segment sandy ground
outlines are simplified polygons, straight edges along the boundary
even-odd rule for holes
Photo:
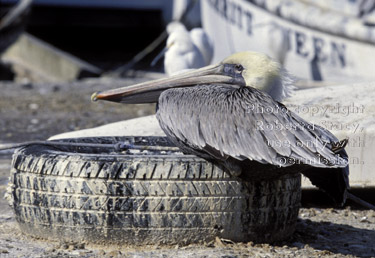
[[[255,245],[251,243],[232,243],[219,240],[204,245],[181,247],[177,246],[167,247],[154,246],[143,248],[130,248],[122,246],[96,246],[85,243],[63,243],[38,239],[25,235],[19,230],[11,209],[3,198],[7,184],[10,166],[10,154],[4,151],[0,156],[0,257],[178,257],[338,257],[375,257],[375,211],[361,210],[348,206],[343,209],[337,209],[318,207],[316,203],[304,201],[301,209],[296,232],[290,240],[273,245]],[[120,105],[102,102],[91,103],[90,96],[94,91],[121,86],[139,81],[134,79],[123,81],[101,81],[92,80],[88,82],[65,84],[24,84],[0,83],[0,143],[18,142],[32,140],[42,140],[58,133],[97,126],[107,123],[144,115],[152,114],[155,109],[155,105]]]
[[[108,123],[146,115],[153,114],[155,110],[155,105],[120,105],[115,103],[105,102],[92,102],[90,98],[92,93],[101,90],[124,86],[141,81],[138,79],[130,79],[125,81],[91,80],[85,83],[71,83],[59,84],[55,83],[33,84],[26,83],[24,84],[0,83],[0,88],[2,92],[0,96],[0,143],[9,142],[19,142],[29,140],[43,140],[53,135],[64,132],[86,128],[90,128]]]

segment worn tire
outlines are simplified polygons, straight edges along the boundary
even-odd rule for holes
[[[300,204],[300,174],[294,174],[270,181],[250,182],[231,177],[218,166],[192,155],[152,153],[144,154],[129,154],[107,153],[91,148],[56,148],[48,146],[34,145],[17,150],[13,157],[8,194],[19,225],[23,232],[38,237],[71,241],[84,241],[107,244],[185,244],[210,241],[217,236],[235,241],[273,242],[282,240],[290,236],[294,231]],[[169,145],[168,141],[161,137],[142,137],[110,138],[82,138],[68,141],[100,142],[109,143],[124,139],[136,144],[148,144]]]

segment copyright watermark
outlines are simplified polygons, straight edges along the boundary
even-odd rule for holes
[[[305,164],[310,165],[314,165],[319,164],[327,166],[336,166],[336,165],[340,166],[343,164],[343,160],[336,156],[336,157],[328,159],[327,158],[317,157],[307,159],[305,158],[300,158],[298,159],[290,157],[281,157],[279,160],[281,166],[286,165]]]
[[[284,106],[274,105],[272,106],[258,105],[250,103],[246,103],[244,104],[243,105],[244,110],[245,109],[247,113],[269,114],[286,113],[291,112]]]
[[[300,123],[291,123],[293,122],[287,123],[281,123],[277,120],[273,121],[272,123],[263,121],[264,120],[260,120],[256,121],[256,130],[267,131],[275,131],[275,130],[279,131],[286,130],[293,131],[300,130],[303,128],[309,130],[315,130],[315,125],[306,122],[300,121]]]
[[[298,114],[308,114],[312,116],[320,116],[318,115],[326,116],[329,114],[348,116],[351,114],[361,114],[365,112],[365,106],[360,104],[351,103],[347,105],[344,105],[340,103],[337,103],[333,105],[295,105],[291,104],[288,108],[282,105],[276,105],[269,106],[250,103],[243,103],[243,107],[247,113],[274,114],[281,113],[287,113],[292,111]]]
[[[348,116],[351,114],[361,114],[365,112],[365,106],[360,104],[351,103],[347,105],[342,105],[341,103],[337,103],[333,105],[291,105],[289,109],[298,114],[308,114],[312,116],[320,116],[318,115],[326,116],[329,114],[333,114],[337,115]]]

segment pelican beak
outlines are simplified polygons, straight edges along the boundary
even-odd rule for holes
[[[91,98],[93,101],[102,100],[132,104],[145,103],[153,103],[157,102],[160,95],[163,91],[171,88],[184,87],[188,87],[200,85],[215,84],[228,84],[241,86],[242,83],[239,85],[238,79],[226,73],[225,64],[219,63],[221,64],[208,66],[195,70],[179,74],[171,77],[142,83],[134,85],[106,91],[94,93]]]
[[[168,46],[166,47],[153,59],[151,63],[151,67],[154,67],[159,60],[163,57],[168,50]]]
[[[162,58],[169,49],[172,45],[173,47],[174,42],[171,43],[164,48],[152,61],[151,63],[151,67],[154,67],[158,61]]]

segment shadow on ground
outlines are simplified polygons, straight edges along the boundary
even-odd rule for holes
[[[368,256],[369,257],[375,255],[375,248],[372,241],[375,239],[375,230],[355,227],[348,225],[335,223],[328,221],[313,221],[309,219],[299,219],[296,230],[292,238],[293,242],[287,245],[291,247],[306,248],[305,244],[316,250],[324,251],[328,251],[333,254],[352,255],[360,257]],[[334,220],[335,215],[330,218]],[[340,214],[337,212],[336,216]]]

